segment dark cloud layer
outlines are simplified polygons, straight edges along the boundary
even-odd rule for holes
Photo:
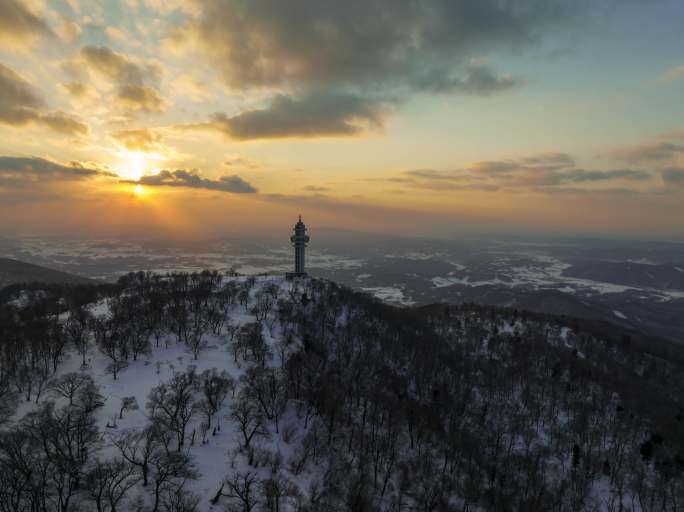
[[[676,167],[672,167],[661,170],[661,174],[663,181],[667,184],[684,187],[684,168]]]
[[[70,96],[75,99],[82,100],[86,98],[95,94],[94,89],[89,85],[83,83],[77,82],[69,82],[62,85],[63,87]]]
[[[652,175],[648,172],[641,170],[624,169],[608,170],[589,170],[575,169],[558,174],[558,182],[586,182],[607,181],[617,179],[623,179],[637,181],[643,181],[651,179]]]
[[[198,0],[200,15],[172,33],[171,40],[198,51],[215,66],[229,86],[239,89],[262,88],[288,90],[289,96],[278,96],[265,108],[213,120],[218,128],[237,139],[298,136],[343,136],[357,134],[360,130],[350,119],[377,122],[376,110],[418,93],[457,93],[487,95],[509,90],[522,82],[519,78],[493,70],[482,57],[508,55],[536,41],[550,28],[566,24],[591,3],[585,0],[570,2],[559,0],[362,0],[336,1],[226,0],[220,1]]]
[[[147,84],[158,80],[161,72],[157,66],[152,64],[137,64],[124,55],[103,46],[84,46],[81,51],[81,56],[87,67],[117,85],[113,99],[116,106],[129,113],[159,113],[164,111],[166,103],[158,91],[154,88]]]
[[[38,157],[28,157],[0,156],[0,185],[6,187],[15,187],[34,186],[41,183],[59,181],[71,181],[101,177],[111,177],[115,175],[106,170],[74,162],[67,165]]]
[[[508,52],[536,40],[545,29],[568,22],[588,1],[567,2],[559,0],[519,0],[513,1],[487,0],[353,0],[342,2],[331,0],[283,2],[279,0],[226,0],[219,2],[199,0],[203,14],[176,37],[182,39],[194,38],[204,52],[223,72],[228,84],[238,87],[296,84],[344,84],[392,83],[432,89],[431,76],[441,89],[450,82],[443,78],[461,70],[473,58],[492,51]],[[470,82],[487,82],[489,77],[474,77]],[[456,80],[453,85],[457,90],[461,84]]]
[[[490,95],[512,89],[520,84],[520,80],[509,75],[498,75],[486,65],[480,64],[476,65],[470,65],[461,73],[453,74],[444,69],[434,70],[431,75],[426,75],[416,78],[412,85],[424,91],[443,93],[448,92],[458,92],[477,95]]]
[[[244,111],[231,117],[221,113],[215,114],[209,122],[191,126],[195,128],[215,130],[235,140],[267,139],[293,137],[349,136],[354,135],[369,127],[378,127],[382,125],[383,111],[382,106],[365,98],[349,94],[336,94],[314,93],[303,97],[277,96],[265,108]]]
[[[120,130],[112,134],[113,139],[130,151],[150,152],[157,149],[161,140],[161,136],[153,130],[143,128],[141,129]]]
[[[54,34],[45,21],[36,14],[29,10],[21,1],[15,0],[2,0],[0,3],[0,45],[5,45],[14,46],[18,44],[29,44],[38,39],[44,37],[53,37]]]
[[[142,85],[146,77],[151,75],[155,76],[159,73],[155,68],[141,66],[133,62],[124,55],[117,53],[106,47],[102,46],[86,46],[81,49],[82,57],[88,67],[94,71],[114,82],[122,84]]]
[[[576,186],[582,184],[609,183],[617,181],[625,181],[635,183],[653,180],[653,174],[643,170],[631,169],[588,170],[577,167],[572,157],[564,153],[547,153],[515,159],[477,162],[462,169],[447,171],[428,169],[409,170],[392,181],[412,187],[439,190],[490,190],[527,188],[532,189],[542,189],[553,192],[558,189],[570,190],[570,185],[575,185],[574,189],[580,190]]]
[[[12,126],[21,126],[31,123],[44,126],[58,133],[69,135],[83,135],[88,133],[88,127],[74,117],[62,112],[46,110],[44,102],[37,94],[29,83],[14,71],[0,63],[0,122]]]
[[[115,103],[125,111],[132,112],[160,113],[164,111],[166,103],[156,90],[148,86],[130,85],[122,85],[117,90],[114,96]]]
[[[223,176],[217,180],[213,180],[203,177],[195,170],[162,170],[158,174],[146,176],[137,181],[127,181],[125,182],[155,187],[162,186],[192,188],[235,193],[256,193],[257,189],[237,175]]]
[[[684,154],[684,145],[670,142],[658,142],[648,144],[629,146],[617,149],[609,153],[610,157],[629,162],[655,162],[667,160],[675,157],[680,154]]]

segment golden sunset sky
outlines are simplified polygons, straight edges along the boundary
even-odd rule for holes
[[[165,235],[183,238],[233,233],[286,231],[300,212],[311,225],[379,232],[448,237],[465,233],[536,233],[684,239],[684,4],[679,0],[630,1],[492,0],[250,0],[150,0],[94,1],[0,0],[0,227],[2,234],[119,235]]]

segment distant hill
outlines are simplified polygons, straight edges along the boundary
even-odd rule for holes
[[[91,279],[71,274],[16,260],[5,258],[0,258],[0,289],[13,284],[38,282],[52,284],[91,284],[95,283]]]

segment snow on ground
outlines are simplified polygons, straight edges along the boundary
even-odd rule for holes
[[[453,261],[447,261],[449,264],[456,268],[457,271],[462,271],[466,270],[467,267],[464,265],[460,263]]]
[[[497,279],[474,281],[470,281],[469,277],[462,278],[449,276],[447,277],[436,277],[432,278],[432,283],[435,288],[439,288],[451,286],[457,284],[473,287],[477,287],[491,285],[510,285],[511,283],[503,281],[497,278]]]
[[[592,294],[600,294],[623,293],[627,291],[640,291],[656,295],[663,301],[684,298],[684,291],[662,290],[644,287],[638,287],[565,276],[564,271],[572,266],[550,255],[538,253],[525,253],[525,255],[534,259],[539,263],[525,266],[510,267],[506,258],[501,259],[501,270],[499,274],[505,277],[486,280],[473,280],[468,276],[461,277],[451,276],[437,276],[432,278],[433,287],[438,288],[459,285],[474,287],[490,285],[499,285],[511,287],[527,286],[537,290],[541,288],[552,288],[565,293],[575,293],[580,290]],[[680,268],[676,267],[679,271],[684,271]]]
[[[365,287],[361,289],[364,291],[370,293],[377,298],[381,300],[392,304],[407,305],[411,305],[415,303],[404,296],[403,290],[395,286],[386,286],[382,287]]]
[[[417,261],[423,261],[428,260],[439,257],[444,256],[444,253],[428,253],[417,251],[411,251],[401,254],[385,254],[384,257],[392,259],[399,258],[412,260]]]
[[[163,382],[168,382],[176,372],[184,372],[194,366],[197,373],[214,368],[227,371],[237,382],[248,367],[236,365],[224,335],[217,336],[210,333],[205,336],[208,344],[195,361],[185,344],[175,342],[174,336],[168,333],[156,348],[153,338],[151,354],[139,356],[137,361],[130,360],[128,366],[120,371],[115,381],[107,369],[109,361],[96,347],[91,347],[87,359],[87,368],[81,368],[81,356],[73,351],[68,352],[55,377],[71,372],[84,372],[92,376],[104,398],[104,406],[96,410],[96,420],[105,444],[99,455],[102,459],[113,456],[119,452],[110,442],[111,438],[130,429],[142,429],[149,423],[145,407],[151,389]],[[198,480],[189,482],[190,489],[202,497],[201,510],[208,510],[208,500],[215,495],[223,479],[232,471],[233,457],[239,446],[240,435],[233,424],[225,419],[234,397],[229,394],[215,418],[222,428],[215,436],[208,435],[209,444],[201,445],[200,420],[199,414],[188,427],[187,446],[195,430],[195,444],[188,448],[199,474]],[[293,447],[300,443],[306,432],[291,403],[280,420],[280,433],[276,433],[273,426],[269,423],[269,437],[261,442],[261,446],[284,456],[292,455]],[[255,321],[254,317],[248,310],[251,305],[233,305],[228,317],[233,325],[240,326]],[[280,288],[281,297],[287,294],[293,284],[282,278],[260,277],[251,291],[251,297],[267,283],[276,283]],[[292,478],[304,492],[318,475],[305,471]],[[119,418],[122,397],[135,397],[139,409],[123,413],[123,420]],[[34,402],[22,402],[13,416],[14,422],[39,406]],[[267,343],[273,347],[279,338],[279,326],[277,322],[272,334],[265,328],[263,334]],[[91,311],[98,316],[108,315],[109,309],[106,300],[91,306]],[[54,400],[59,404],[65,405],[45,391],[39,401]],[[289,443],[284,441],[282,433],[288,431],[293,433]],[[245,466],[244,457],[235,462],[239,469]],[[268,476],[268,468],[259,468],[263,478]],[[241,281],[245,277],[232,278]]]

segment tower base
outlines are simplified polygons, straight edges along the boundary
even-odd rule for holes
[[[287,280],[292,280],[292,279],[308,277],[308,273],[304,272],[286,272],[285,276]]]

